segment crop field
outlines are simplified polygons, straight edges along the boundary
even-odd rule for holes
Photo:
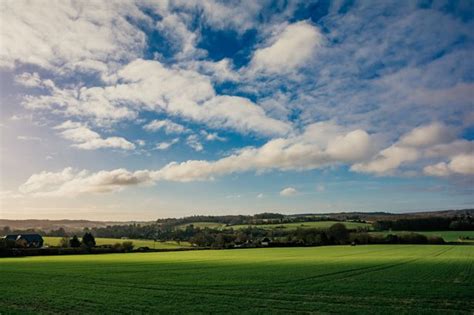
[[[327,228],[336,223],[343,223],[347,228],[352,229],[358,228],[359,227],[370,228],[373,226],[369,223],[364,223],[348,221],[317,221],[313,222],[305,222],[289,223],[267,224],[254,224],[256,225],[248,224],[226,225],[222,223],[214,222],[196,222],[187,224],[183,224],[178,227],[182,229],[191,224],[202,229],[207,227],[213,229],[242,229],[246,228],[250,226],[254,226],[262,229],[271,230],[277,229],[288,230],[295,230],[298,228],[317,228],[322,229]]]
[[[268,230],[278,229],[289,230],[294,230],[298,228],[328,228],[332,225],[336,223],[343,223],[347,228],[352,229],[359,227],[371,228],[371,224],[367,223],[363,223],[348,221],[318,221],[314,222],[302,222],[292,223],[270,224],[264,224],[252,225],[248,224],[234,225],[227,226],[224,224],[216,222],[198,222],[180,225],[179,228],[184,228],[191,224],[195,227],[206,228],[206,227],[216,229],[242,229],[247,227],[252,226]]]
[[[471,239],[469,240],[465,240],[462,242],[474,242],[474,231],[393,231],[391,232],[386,231],[382,232],[371,232],[369,233],[377,234],[381,234],[385,235],[390,234],[416,233],[422,234],[428,236],[438,236],[443,238],[446,242],[455,241],[459,241],[460,236],[461,237],[468,237]]]
[[[253,225],[260,228],[271,230],[269,229],[276,229],[293,230],[299,228],[328,228],[332,225],[336,223],[342,223],[349,229],[354,229],[359,227],[366,228],[371,228],[371,224],[367,223],[354,222],[350,221],[318,221],[314,222],[303,222],[291,223],[271,224],[267,224]],[[235,225],[233,226],[229,226],[229,228],[239,229],[248,227],[250,225]]]
[[[178,226],[178,228],[184,229],[188,226],[192,224],[195,228],[199,227],[200,228],[205,228],[220,229],[225,228],[226,225],[222,223],[216,222],[192,222],[194,223],[183,224]]]
[[[257,313],[287,314],[292,313],[324,313],[395,314],[406,313],[429,314],[472,314],[474,310],[474,245],[373,245],[369,246],[347,246],[300,248],[279,248],[175,252],[9,258],[0,259],[0,309],[3,314],[67,313],[72,314],[97,313],[108,314],[129,313]]]
[[[187,242],[182,242],[178,243],[173,241],[159,242],[154,242],[153,240],[133,239],[125,239],[103,238],[95,238],[97,245],[112,245],[116,243],[121,243],[127,241],[132,241],[135,248],[142,247],[146,247],[160,249],[169,249],[174,248],[187,247],[191,245]],[[45,245],[54,246],[59,246],[61,237],[43,237]]]

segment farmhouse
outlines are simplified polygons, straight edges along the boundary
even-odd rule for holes
[[[268,245],[272,242],[271,241],[268,237],[266,237],[262,239],[260,243],[261,243],[261,246],[270,246]]]
[[[8,241],[14,241],[16,245],[17,246],[21,247],[34,248],[39,248],[43,246],[43,239],[41,235],[37,234],[11,234],[13,235],[8,235],[4,238]]]

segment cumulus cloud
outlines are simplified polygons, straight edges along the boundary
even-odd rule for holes
[[[370,154],[373,149],[365,143],[370,136],[351,136],[354,132],[358,134],[363,131],[349,131],[331,122],[324,122],[311,125],[300,135],[287,138],[280,138],[271,140],[259,148],[245,148],[233,154],[215,161],[191,160],[180,163],[172,162],[157,170],[144,170],[135,172],[145,177],[149,183],[157,181],[166,181],[185,182],[211,180],[219,176],[235,173],[250,171],[268,171],[276,169],[284,171],[295,170],[304,170],[315,169],[341,163],[348,163],[357,161],[363,156]],[[83,178],[94,178],[95,174],[84,171],[86,175],[76,175],[81,173],[73,173],[71,169],[66,169],[61,173],[41,173],[37,176],[33,175],[23,187],[36,186],[38,182],[35,178],[45,179],[53,178],[53,186],[57,186],[58,176],[61,180],[61,186],[69,181],[77,182],[77,176],[84,182],[90,183]],[[359,150],[355,150],[352,157],[344,150],[338,149],[338,145],[331,148],[331,143],[338,143],[343,140],[348,146],[353,147],[359,143],[361,147],[366,148],[367,152],[363,154]],[[86,131],[84,135],[80,133],[69,136],[76,141],[85,141],[90,137]],[[82,127],[82,125],[68,121],[61,126],[67,130]],[[42,186],[30,190],[37,193],[42,192]],[[64,192],[65,188],[56,187],[57,191]],[[195,135],[190,135],[192,141],[199,138]],[[198,144],[194,143],[196,151],[200,149]],[[105,171],[101,176],[110,173]],[[104,192],[115,190],[105,189]],[[27,193],[29,189],[22,188]],[[93,189],[100,191],[99,187]],[[133,172],[127,171],[127,175]],[[49,193],[53,191],[48,189]]]
[[[304,65],[313,55],[318,46],[322,46],[323,37],[318,28],[306,21],[302,21],[286,26],[283,31],[272,38],[269,46],[256,50],[251,60],[250,71],[258,71],[272,73],[285,73],[290,72]]]
[[[12,68],[17,64],[32,64],[43,68],[60,72],[75,70],[102,72],[107,72],[108,68],[119,62],[132,59],[141,54],[146,42],[144,33],[138,28],[131,24],[130,20],[146,20],[146,17],[133,2],[90,2],[60,1],[48,2],[19,0],[21,1],[1,1],[0,6],[2,25],[0,32],[0,41],[2,45],[0,52],[0,67]]]
[[[148,131],[156,131],[162,129],[164,130],[166,134],[180,134],[188,131],[185,127],[177,123],[175,123],[167,119],[165,120],[154,120],[145,125],[143,128]]]
[[[138,59],[128,64],[118,71],[118,79],[120,83],[103,87],[60,89],[54,86],[50,90],[50,95],[30,96],[26,97],[23,102],[24,106],[31,109],[47,109],[62,112],[68,115],[79,115],[97,119],[114,121],[134,118],[140,110],[163,112],[173,116],[178,116],[208,125],[213,128],[229,128],[242,133],[254,133],[266,135],[283,135],[291,131],[290,123],[268,117],[262,108],[248,99],[237,96],[216,95],[209,78],[194,71],[169,68],[157,61]]]
[[[467,175],[474,175],[474,154],[473,153],[469,154],[462,154],[454,156],[449,163],[444,162],[440,162],[436,164],[426,166],[423,170],[426,175],[435,176],[448,176],[456,174]]]
[[[400,140],[400,145],[420,148],[449,142],[455,139],[456,135],[456,130],[453,128],[437,122],[431,124],[415,128],[407,134],[403,136]]]
[[[197,180],[208,180],[220,175],[249,171],[268,171],[273,169],[286,170],[300,170],[315,169],[341,163],[353,163],[366,156],[370,156],[373,152],[369,135],[353,137],[349,135],[355,132],[357,134],[365,131],[346,131],[341,127],[329,122],[323,122],[308,126],[305,132],[297,136],[286,138],[279,138],[271,140],[259,148],[252,147],[243,149],[234,154],[215,161],[192,160],[180,163],[173,162],[155,172],[155,177],[163,180],[187,182]],[[342,139],[351,147],[360,146],[367,151],[355,150],[352,156],[344,149],[332,145],[333,142],[338,143]]]
[[[96,132],[90,129],[86,126],[77,122],[67,121],[53,128],[57,130],[61,130],[59,134],[63,138],[74,142],[73,147],[85,150],[93,150],[103,148],[117,148],[125,150],[131,150],[135,149],[135,145],[122,137],[113,137],[103,138]]]
[[[287,197],[288,196],[293,196],[297,194],[298,192],[295,188],[291,187],[287,187],[280,191],[280,195],[283,196]]]
[[[37,72],[31,73],[25,72],[23,73],[15,76],[15,82],[18,84],[28,87],[38,87],[42,85],[42,82],[40,77],[38,73]]]
[[[156,27],[162,36],[166,37],[172,49],[176,50],[177,52],[174,57],[175,59],[180,60],[184,59],[202,57],[206,55],[206,51],[196,47],[199,36],[200,35],[189,30],[186,24],[186,17],[178,14],[168,14],[164,9],[161,13],[166,15],[156,23]]]
[[[401,166],[410,162],[414,162],[424,158],[435,158],[444,157],[467,152],[473,148],[473,143],[466,140],[455,140],[456,129],[437,122],[415,128],[401,137],[397,142],[379,152],[375,157],[368,161],[355,164],[351,167],[352,171],[380,174],[391,174]],[[439,165],[426,168],[424,173],[441,173],[444,165],[440,164]]]
[[[69,88],[59,88],[50,80],[42,80],[39,84],[47,89],[49,94],[33,95],[26,95],[23,99],[21,103],[25,108],[32,110],[49,111],[67,116],[83,117],[92,119],[97,122],[102,123],[109,123],[127,119],[131,119],[137,117],[137,111],[133,109],[129,108],[122,104],[114,104],[110,102],[100,93],[101,89],[96,87],[92,88],[77,87]]]
[[[368,162],[359,163],[352,166],[351,170],[359,172],[373,173],[380,174],[388,173],[398,168],[402,164],[406,162],[416,161],[420,156],[419,151],[415,148],[406,147],[394,145],[379,152],[379,154],[372,160]]]
[[[134,185],[147,184],[151,182],[150,174],[147,170],[143,171],[130,172],[124,169],[118,169],[110,171],[100,171],[96,173],[91,173],[85,170],[79,171],[70,168],[66,168],[60,172],[43,172],[33,175],[19,188],[20,192],[37,196],[74,196],[86,193],[103,193],[119,191],[125,187]]]
[[[211,133],[204,130],[202,130],[201,133],[204,137],[206,141],[226,141],[227,139],[223,137],[219,136],[219,134],[215,132],[211,132]]]

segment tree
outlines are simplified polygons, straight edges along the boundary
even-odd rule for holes
[[[96,244],[94,236],[90,233],[86,232],[88,233],[85,233],[82,239],[82,244],[87,247],[90,248],[94,247]]]
[[[5,226],[2,230],[1,234],[3,235],[7,235],[11,233],[11,230],[9,226]]]
[[[71,241],[69,237],[65,236],[66,237],[62,237],[59,243],[59,246],[65,248],[70,247],[70,241]]]
[[[340,223],[336,223],[331,226],[328,230],[328,232],[329,236],[339,243],[344,243],[348,241],[349,237],[349,232],[344,224]]]
[[[77,236],[75,234],[72,239],[69,242],[70,247],[71,247],[75,248],[80,247],[81,243]]]
[[[122,243],[122,247],[125,252],[127,252],[132,251],[134,247],[133,242],[129,241],[126,241]]]

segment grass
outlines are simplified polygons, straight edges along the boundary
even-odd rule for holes
[[[6,258],[0,259],[0,286],[1,290],[0,309],[3,314],[31,314],[54,313],[83,314],[154,313],[257,313],[286,314],[292,313],[427,314],[471,314],[474,310],[474,246],[430,245],[373,245],[300,248],[280,248],[150,253]]]
[[[214,222],[196,222],[185,224],[178,226],[178,227],[183,229],[187,226],[191,224],[195,227],[205,228],[222,229],[242,229],[247,227],[252,226],[268,230],[276,229],[293,230],[300,228],[328,228],[332,225],[336,223],[343,223],[346,227],[350,229],[354,229],[358,227],[364,227],[371,228],[371,224],[367,223],[363,223],[347,221],[318,221],[316,222],[303,222],[291,223],[269,224],[257,224],[259,225],[246,224],[226,226],[225,224]]]
[[[328,228],[332,225],[336,223],[343,223],[346,227],[350,229],[354,229],[360,227],[367,228],[371,228],[371,224],[367,223],[363,223],[347,221],[318,221],[314,222],[302,222],[292,223],[272,224],[268,224],[254,225],[258,227],[269,230],[272,229],[276,229],[293,230],[299,228]],[[235,225],[228,228],[240,229],[248,227],[250,225]]]
[[[178,226],[178,228],[184,229],[191,224],[196,228],[198,227],[203,229],[204,228],[221,229],[225,227],[226,225],[221,223],[215,222],[193,222],[191,223],[183,224]]]
[[[146,247],[160,249],[177,248],[190,246],[189,242],[182,242],[178,243],[173,241],[161,242],[155,242],[152,240],[128,239],[99,238],[95,238],[97,245],[112,245],[116,243],[121,243],[127,241],[132,241],[135,248],[142,247]],[[59,246],[61,237],[43,237],[45,245],[54,246]]]
[[[385,235],[390,234],[416,233],[422,234],[428,236],[438,236],[442,237],[445,241],[449,242],[450,241],[459,241],[460,236],[464,237],[468,237],[472,239],[471,240],[467,240],[464,242],[474,242],[474,231],[393,231],[391,232],[385,231],[381,232],[372,232],[370,233],[377,234],[381,234]]]

